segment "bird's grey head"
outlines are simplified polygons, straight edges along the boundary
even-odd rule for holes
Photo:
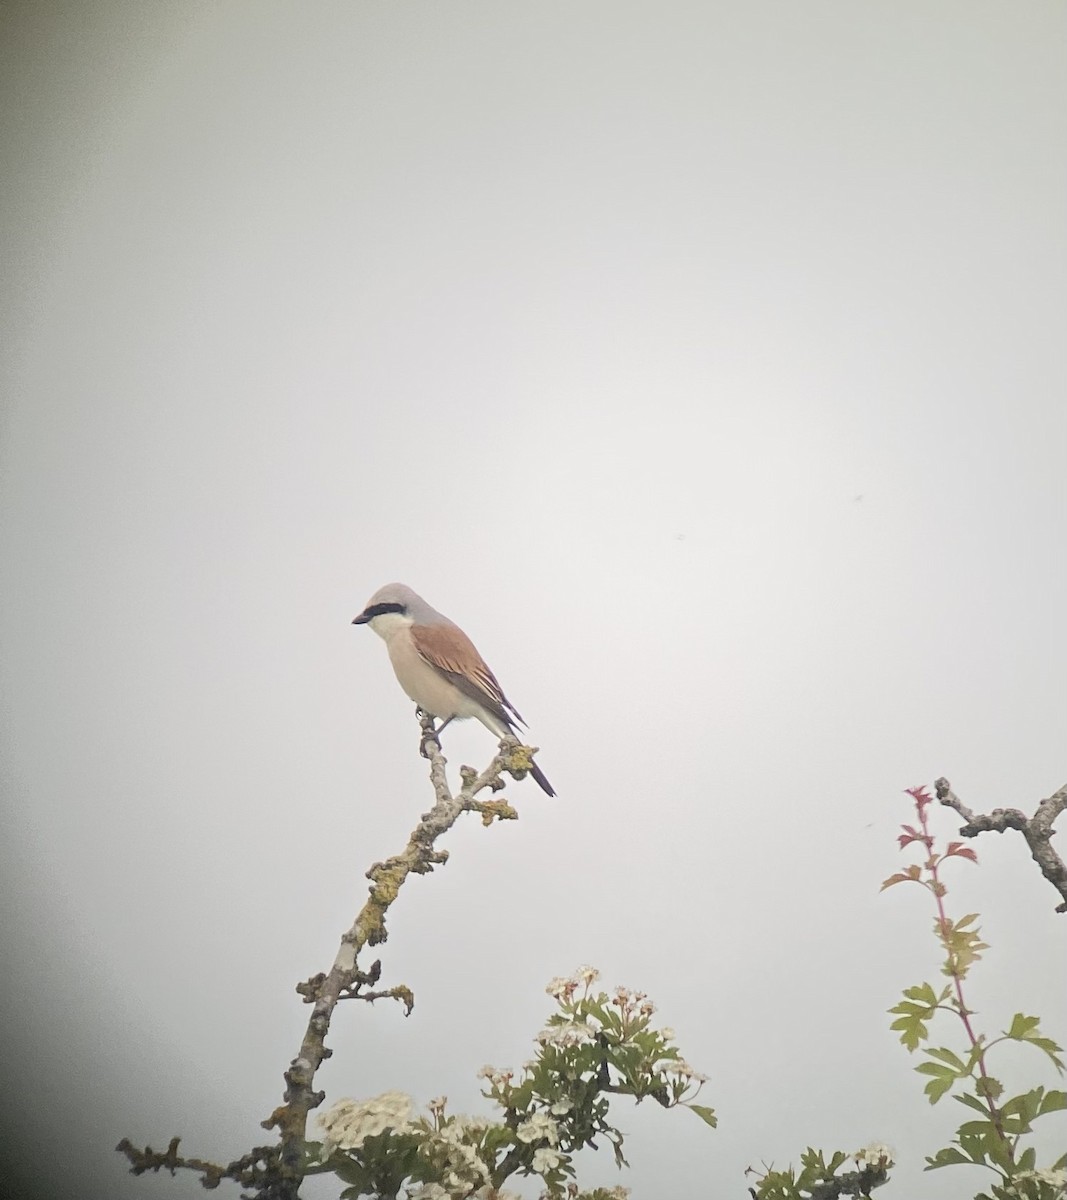
[[[373,630],[383,636],[401,625],[410,625],[414,623],[430,623],[440,619],[440,615],[412,589],[401,583],[390,583],[379,589],[369,600],[363,611],[353,620],[352,624],[369,624]]]

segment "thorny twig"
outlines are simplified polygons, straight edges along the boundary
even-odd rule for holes
[[[304,1152],[308,1114],[324,1100],[324,1092],[312,1090],[318,1067],[332,1052],[324,1043],[337,1001],[352,998],[370,1000],[388,997],[401,1000],[410,1014],[414,1001],[411,991],[402,985],[378,993],[360,990],[379,979],[378,962],[366,973],[355,966],[358,953],[365,947],[386,941],[385,914],[410,874],[426,874],[447,861],[448,851],[435,849],[436,840],[449,830],[463,812],[480,812],[484,824],[518,817],[515,811],[505,800],[477,800],[482,791],[498,792],[505,787],[504,774],[522,775],[529,770],[533,751],[512,740],[501,742],[500,750],[483,773],[461,766],[462,787],[454,797],[449,789],[444,758],[432,717],[420,711],[421,745],[428,760],[435,797],[434,807],[420,818],[403,852],[371,867],[366,876],[371,880],[370,896],[343,938],[331,970],[297,985],[297,991],[314,1007],[299,1051],[284,1074],[286,1086],[283,1101],[261,1125],[279,1130],[280,1145],[259,1149],[227,1166],[177,1156],[178,1138],[173,1139],[165,1153],[136,1148],[125,1138],[116,1148],[130,1160],[132,1173],[186,1168],[201,1172],[203,1186],[214,1189],[223,1177],[256,1187],[255,1200],[296,1200],[305,1171]]]
[[[942,777],[935,781],[935,789],[938,800],[944,805],[952,808],[962,816],[966,823],[959,831],[961,836],[972,838],[983,832],[990,831],[1003,832],[1008,829],[1018,830],[1026,841],[1032,856],[1044,876],[1062,896],[1062,902],[1055,908],[1058,913],[1067,913],[1067,867],[1051,844],[1055,820],[1067,806],[1067,784],[1040,802],[1033,816],[1029,817],[1017,808],[997,808],[987,815],[974,813],[955,795],[948,780]]]

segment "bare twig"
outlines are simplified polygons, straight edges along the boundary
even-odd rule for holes
[[[386,939],[385,915],[410,873],[425,874],[447,861],[447,851],[435,849],[436,840],[451,828],[461,814],[475,807],[475,796],[484,789],[504,786],[500,775],[509,765],[507,752],[501,751],[480,776],[467,769],[462,771],[463,784],[457,796],[451,795],[446,774],[446,762],[434,730],[433,717],[421,714],[422,745],[430,763],[430,776],[436,799],[434,807],[420,818],[403,852],[371,867],[366,876],[372,881],[369,898],[343,938],[334,963],[319,990],[301,1047],[285,1075],[284,1103],[263,1122],[265,1128],[277,1127],[281,1138],[281,1166],[285,1189],[278,1193],[281,1200],[294,1198],[303,1173],[301,1165],[308,1113],[322,1102],[325,1095],[312,1089],[315,1072],[329,1053],[324,1043],[335,1004],[356,979],[356,956],[364,946],[380,944]]]
[[[520,777],[530,769],[533,751],[513,740],[504,741],[488,767],[480,774],[468,767],[461,767],[462,787],[454,797],[449,789],[445,762],[432,717],[420,712],[422,751],[429,760],[436,804],[422,815],[402,853],[372,866],[366,875],[371,881],[369,898],[344,936],[330,971],[297,985],[297,991],[314,1007],[298,1053],[284,1074],[286,1086],[282,1103],[261,1125],[279,1130],[279,1146],[257,1150],[227,1167],[177,1156],[178,1138],[173,1139],[165,1153],[136,1148],[126,1139],[116,1148],[130,1159],[133,1173],[183,1168],[201,1172],[203,1186],[213,1188],[225,1177],[256,1187],[256,1200],[296,1200],[305,1171],[304,1152],[308,1114],[323,1101],[325,1093],[312,1089],[317,1070],[332,1051],[324,1044],[337,1001],[352,998],[370,1001],[388,997],[402,1001],[410,1014],[415,998],[404,984],[378,992],[362,990],[378,982],[380,963],[363,972],[355,963],[361,949],[387,940],[385,914],[410,874],[426,874],[448,860],[448,852],[434,848],[437,840],[453,826],[463,812],[480,812],[484,824],[518,817],[507,801],[475,799],[485,789],[495,793],[505,787],[504,773]]]
[[[187,1169],[202,1174],[201,1184],[206,1189],[215,1189],[223,1179],[231,1179],[245,1186],[255,1186],[269,1179],[277,1164],[279,1153],[279,1147],[257,1147],[244,1157],[225,1166],[199,1159],[178,1156],[179,1138],[175,1137],[170,1142],[166,1151],[158,1153],[147,1146],[143,1149],[137,1149],[125,1138],[114,1148],[126,1156],[131,1164],[130,1172],[136,1175],[167,1170],[173,1176],[178,1169]]]
[[[952,790],[948,780],[942,777],[935,781],[936,796],[941,803],[957,811],[966,823],[959,831],[961,836],[972,838],[985,831],[1003,832],[1010,828],[1020,832],[1026,841],[1032,856],[1044,876],[1062,896],[1062,902],[1055,907],[1058,913],[1067,913],[1067,869],[1062,859],[1052,847],[1051,840],[1056,831],[1053,827],[1055,820],[1067,806],[1067,785],[1041,801],[1032,817],[1015,808],[996,808],[989,814],[976,814],[961,802]]]

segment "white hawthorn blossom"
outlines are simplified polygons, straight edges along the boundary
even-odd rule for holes
[[[684,1058],[661,1063],[658,1068],[666,1074],[675,1074],[686,1080],[694,1080],[699,1083],[707,1083],[708,1076],[696,1071]]]
[[[557,1123],[546,1112],[537,1112],[525,1121],[519,1124],[516,1130],[516,1135],[519,1140],[526,1143],[532,1143],[536,1141],[545,1140],[554,1146],[558,1144],[559,1138],[559,1131]]]
[[[484,1065],[477,1074],[477,1077],[487,1079],[493,1087],[508,1085],[513,1077],[514,1073],[512,1070],[496,1068],[490,1065]]]
[[[440,1140],[450,1143],[458,1143],[468,1137],[479,1140],[491,1123],[487,1118],[480,1116],[470,1116],[463,1114],[458,1114],[453,1117],[437,1131],[437,1136]]]
[[[336,1149],[349,1150],[359,1149],[367,1138],[379,1135],[389,1130],[395,1133],[407,1132],[411,1128],[410,1119],[413,1108],[412,1098],[404,1092],[388,1091],[368,1100],[341,1099],[317,1118],[317,1122],[324,1132],[323,1161]]]
[[[409,1190],[407,1194],[408,1200],[451,1200],[451,1196],[448,1190],[438,1183],[422,1183],[413,1191]]]
[[[543,1173],[557,1167],[562,1160],[562,1156],[554,1149],[543,1147],[535,1150],[532,1161],[532,1169],[538,1173]]]
[[[599,972],[596,968],[589,966],[581,966],[569,977],[554,977],[546,987],[546,992],[558,1001],[569,1003],[580,986],[587,988],[599,978]]]
[[[571,979],[563,977],[554,977],[546,987],[546,993],[554,998],[554,999],[568,1001],[576,988],[575,982]]]
[[[857,1151],[853,1157],[858,1166],[862,1168],[866,1166],[877,1168],[888,1168],[894,1164],[893,1153],[889,1147],[880,1143],[872,1143]]]
[[[543,1046],[551,1045],[566,1049],[592,1040],[592,1032],[585,1024],[571,1022],[548,1026],[539,1032],[535,1040]]]
[[[1067,1197],[1067,1169],[1046,1169],[1042,1170],[1024,1171],[1014,1176],[1007,1189],[1020,1196],[1030,1194],[1017,1188],[1016,1184],[1030,1180],[1051,1187],[1058,1200]]]

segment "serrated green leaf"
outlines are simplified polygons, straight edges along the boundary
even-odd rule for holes
[[[986,1098],[996,1101],[1001,1097],[1004,1091],[1003,1084],[995,1076],[986,1075],[975,1078],[974,1085],[975,1091],[979,1098]]]
[[[1042,1099],[1038,1111],[1038,1115],[1044,1115],[1049,1112],[1067,1110],[1067,1092],[1056,1090],[1048,1090]]]
[[[916,1072],[937,1078],[946,1078],[953,1081],[960,1076],[952,1068],[936,1062],[924,1062],[915,1067]]]
[[[937,1152],[934,1156],[927,1158],[925,1170],[929,1171],[950,1165],[972,1165],[972,1160],[955,1147],[947,1147]]]
[[[981,941],[978,930],[971,930],[963,927],[976,915],[972,914],[958,922],[944,925],[939,921],[934,922],[934,931],[943,944],[947,953],[946,961],[942,968],[942,973],[959,978],[965,977],[973,963],[980,959],[982,951],[988,948],[987,944]]]
[[[968,1157],[971,1162],[980,1165],[986,1165],[988,1154],[988,1144],[991,1138],[997,1138],[995,1130],[991,1132],[987,1129],[980,1134],[974,1136],[958,1133],[957,1140],[959,1147]]]
[[[925,982],[905,990],[903,994],[909,999],[929,1006],[931,1009],[937,1005],[947,992],[946,988],[939,997],[935,992],[931,984]]]
[[[1035,1016],[1029,1016],[1017,1012],[1013,1017],[1010,1029],[1004,1035],[1017,1040],[1027,1038],[1030,1033],[1038,1029],[1040,1019]]]
[[[1037,1116],[1043,1089],[1038,1088],[1025,1093],[1011,1097],[998,1105],[1003,1116],[1018,1118],[1028,1125]]]
[[[717,1118],[713,1109],[707,1106],[691,1103],[685,1105],[696,1113],[706,1124],[715,1129],[718,1123]]]
[[[1039,1018],[1016,1012],[1013,1018],[1011,1026],[1004,1036],[1010,1039],[1030,1044],[1045,1053],[1058,1071],[1062,1073],[1064,1069],[1064,1062],[1059,1056],[1064,1050],[1053,1040],[1040,1034]]]
[[[990,1132],[995,1132],[996,1128],[988,1114],[986,1119],[981,1121],[968,1121],[961,1124],[957,1132],[957,1137],[962,1140],[973,1139],[981,1139],[989,1136]]]
[[[936,1104],[951,1088],[955,1078],[950,1074],[948,1076],[933,1078],[928,1081],[924,1088],[924,1092],[928,1095],[930,1104]]]
[[[1013,1167],[1013,1149],[1011,1143],[994,1136],[986,1139],[985,1149],[989,1160],[1006,1172],[1010,1171]]]
[[[961,1077],[969,1073],[969,1069],[962,1059],[952,1051],[946,1048],[936,1048],[934,1049],[927,1049],[923,1052],[934,1059],[946,1064],[952,1068],[956,1077]]]

